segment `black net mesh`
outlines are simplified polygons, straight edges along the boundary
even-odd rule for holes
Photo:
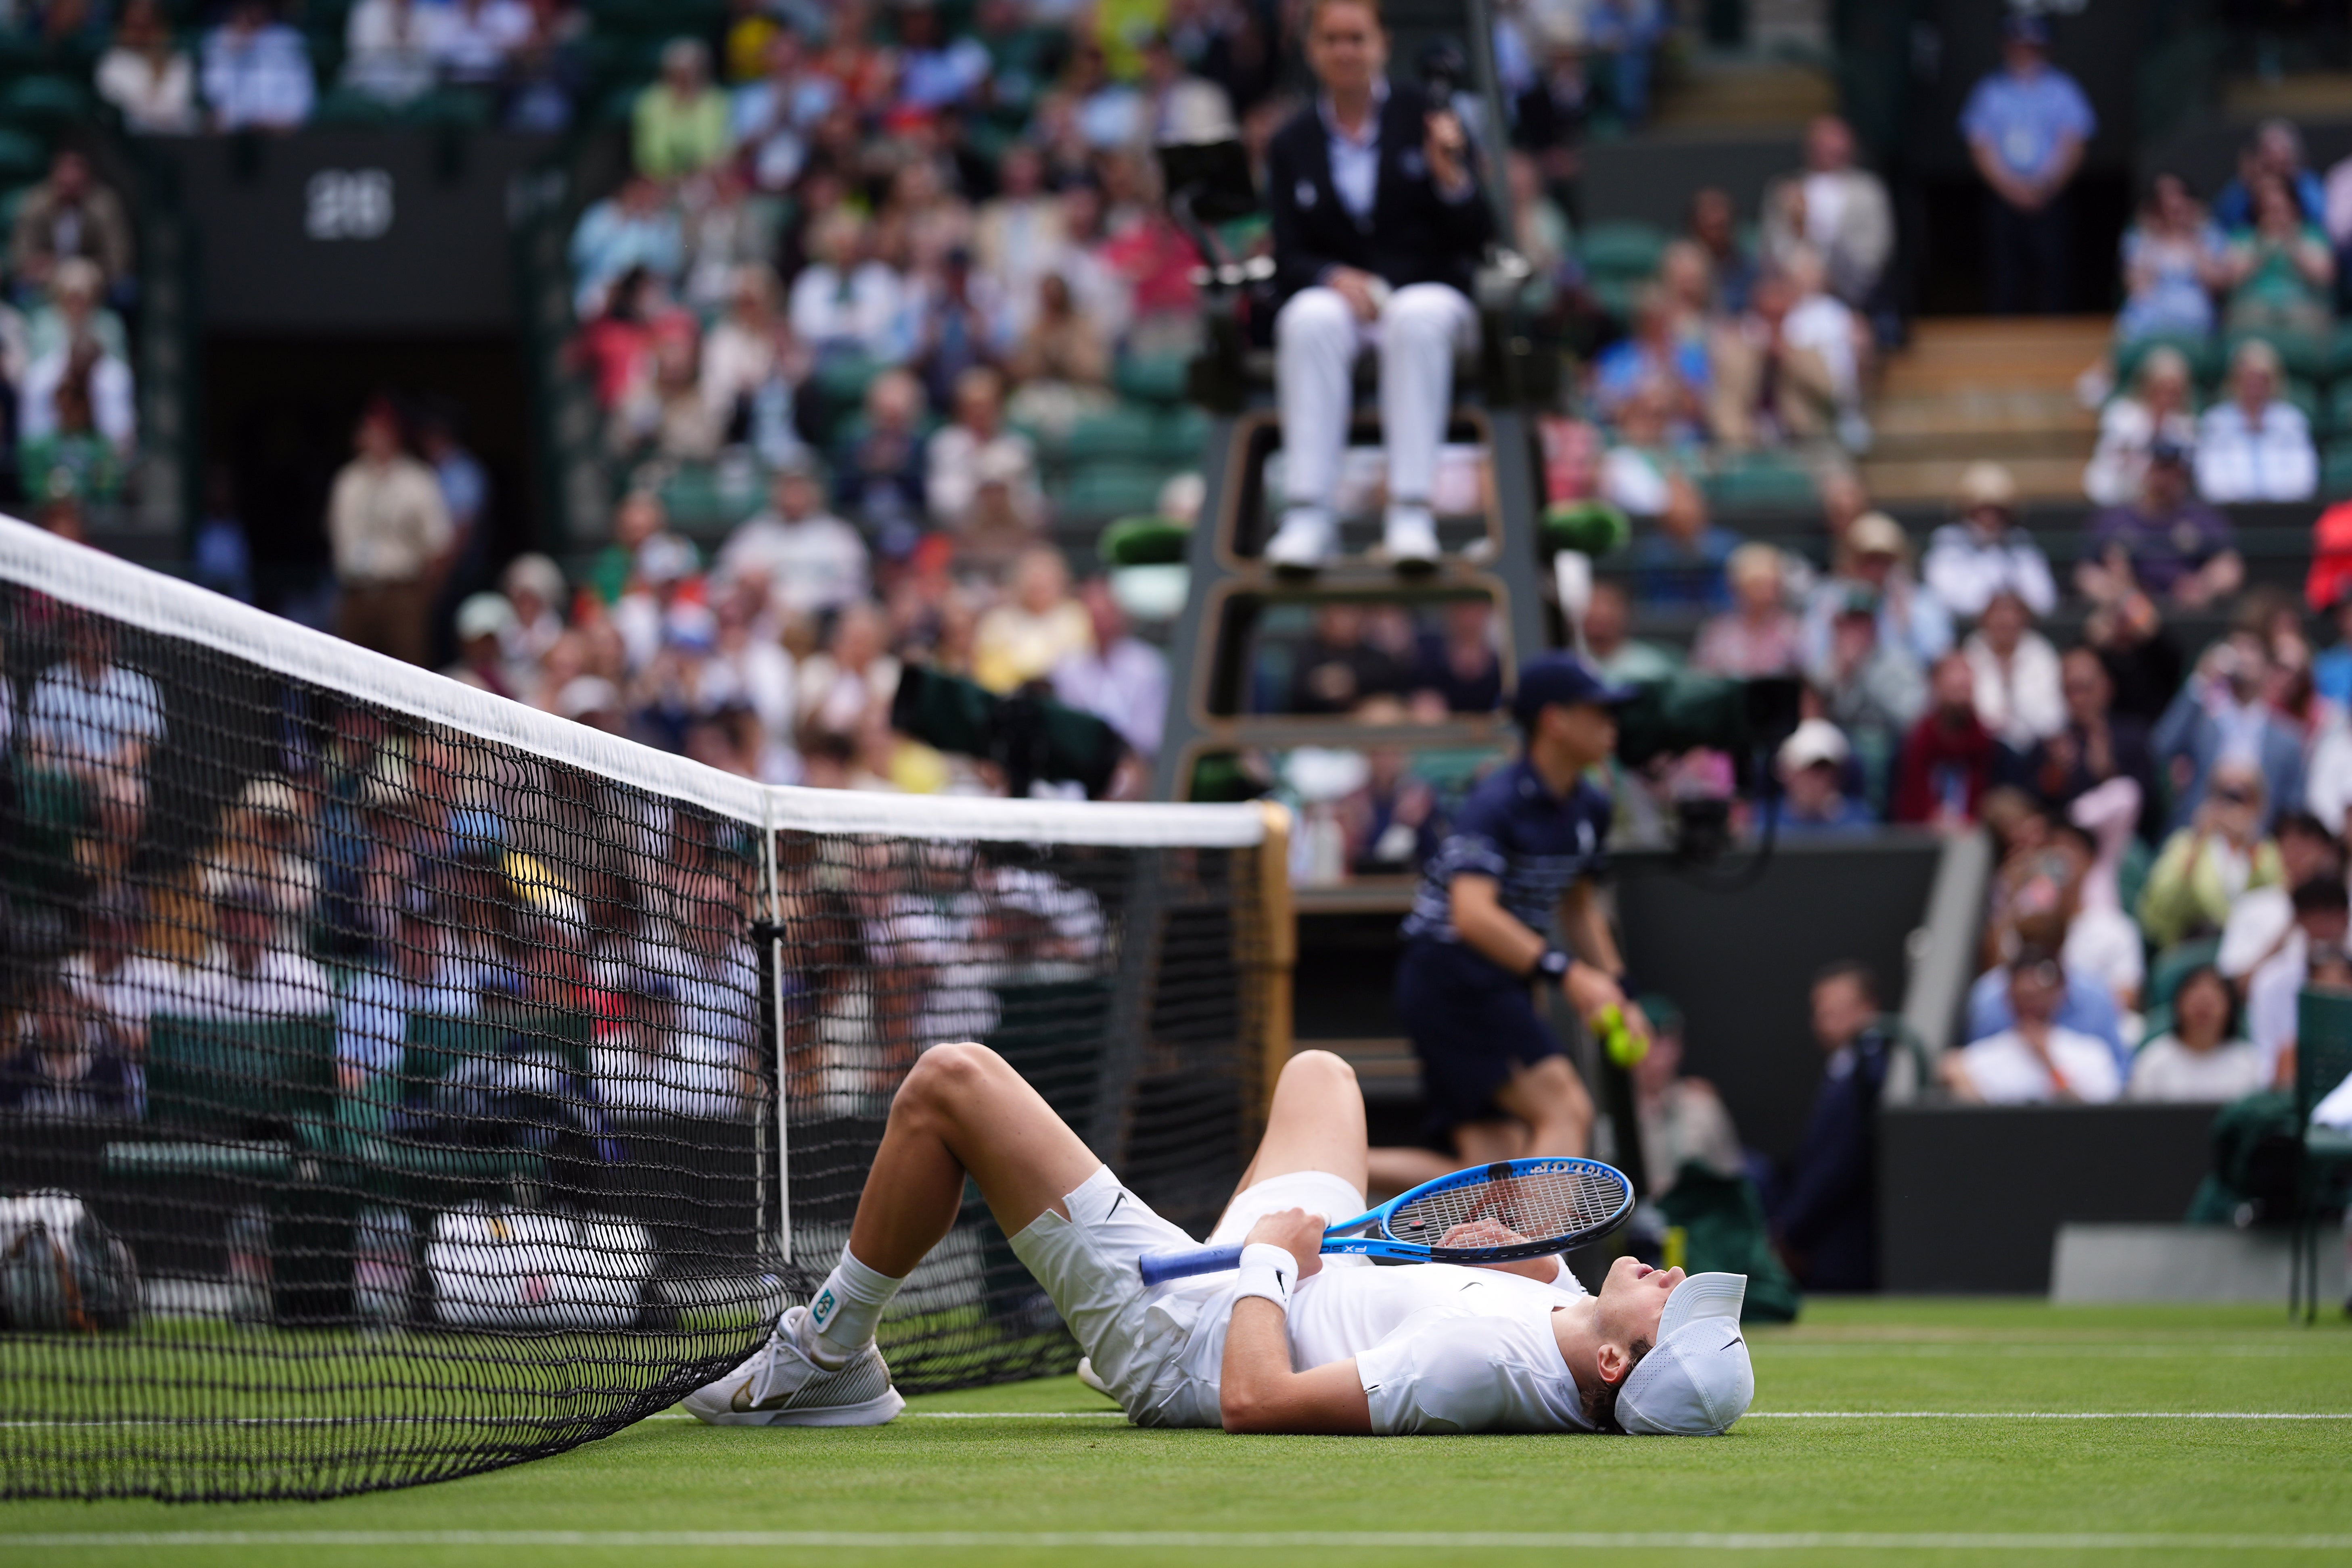
[[[69,603],[0,574],[0,1469],[5,1496],[314,1497],[441,1479],[564,1449],[658,1411],[740,1359],[838,1254],[895,1085],[927,1045],[977,1038],[999,1049],[1161,1213],[1202,1231],[1232,1188],[1255,1132],[1267,946],[1254,848],[1127,848],[782,829],[688,792],[667,794],[369,695]],[[957,1230],[908,1283],[881,1337],[909,1393],[1068,1370],[1076,1348],[974,1194]]]

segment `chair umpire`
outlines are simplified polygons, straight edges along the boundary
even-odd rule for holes
[[[1312,0],[1306,54],[1319,88],[1316,101],[1282,128],[1269,148],[1268,180],[1280,306],[1274,323],[1287,504],[1265,558],[1282,572],[1312,573],[1336,548],[1335,495],[1352,410],[1353,364],[1368,346],[1381,352],[1381,410],[1389,463],[1384,541],[1390,561],[1403,571],[1433,568],[1440,553],[1429,500],[1451,405],[1454,353],[1476,342],[1476,314],[1470,297],[1475,266],[1496,230],[1460,120],[1413,85],[1387,79],[1388,40],[1375,0]]]

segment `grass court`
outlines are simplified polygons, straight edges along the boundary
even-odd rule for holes
[[[1751,1332],[1759,1390],[1754,1411],[1726,1439],[1245,1437],[1134,1429],[1074,1377],[919,1398],[890,1427],[844,1431],[709,1429],[673,1413],[567,1455],[466,1480],[322,1504],[0,1504],[0,1563],[59,1568],[240,1564],[938,1563],[949,1568],[1006,1564],[1538,1563],[1605,1552],[1654,1563],[2312,1563],[2352,1561],[2352,1328],[2333,1314],[2311,1330],[2287,1324],[2282,1307],[2086,1309],[2025,1301],[1882,1300],[1811,1302],[1801,1324]]]

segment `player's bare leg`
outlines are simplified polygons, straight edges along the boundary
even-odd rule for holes
[[[1517,1154],[1495,1157],[1585,1156],[1595,1114],[1591,1096],[1564,1056],[1550,1056],[1530,1066],[1519,1067],[1495,1097],[1496,1104],[1525,1124],[1525,1143]]]
[[[937,1046],[919,1058],[898,1092],[843,1255],[808,1305],[785,1311],[765,1346],[739,1367],[688,1396],[686,1408],[701,1419],[716,1425],[871,1425],[890,1420],[903,1405],[874,1342],[875,1326],[908,1273],[955,1224],[966,1175],[978,1184],[1006,1235],[1017,1235],[1048,1207],[1064,1214],[1063,1197],[1090,1178],[1102,1163],[1007,1063],[982,1046]]]
[[[1367,1185],[1367,1127],[1362,1093],[1352,1067],[1343,1058],[1328,1051],[1309,1050],[1294,1055],[1283,1068],[1269,1109],[1265,1132],[1239,1184],[1241,1190],[1274,1176],[1302,1171],[1325,1172],[1340,1176],[1360,1191]]]
[[[1006,1236],[1017,1235],[1048,1207],[1064,1214],[1063,1197],[1087,1181],[1102,1163],[1030,1085],[997,1054],[980,1045],[936,1046],[919,1058],[893,1100],[885,1133],[853,1222],[849,1249],[863,1263],[885,1275],[903,1276],[945,1237],[956,1220],[966,1174],[971,1175]]]

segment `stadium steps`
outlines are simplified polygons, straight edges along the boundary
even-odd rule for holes
[[[1682,59],[1670,74],[1645,130],[1669,132],[1787,129],[1837,110],[1836,84],[1826,68],[1817,63],[1786,58],[1705,55]]]
[[[1969,463],[1989,459],[2005,464],[2028,499],[2079,499],[2082,470],[2095,442],[2096,416],[2075,398],[2074,384],[2084,370],[2101,362],[2108,348],[2112,322],[2100,318],[1921,321],[1910,346],[1889,362],[1873,410],[1877,443],[1862,467],[1864,480],[1883,504],[1948,501]]]

